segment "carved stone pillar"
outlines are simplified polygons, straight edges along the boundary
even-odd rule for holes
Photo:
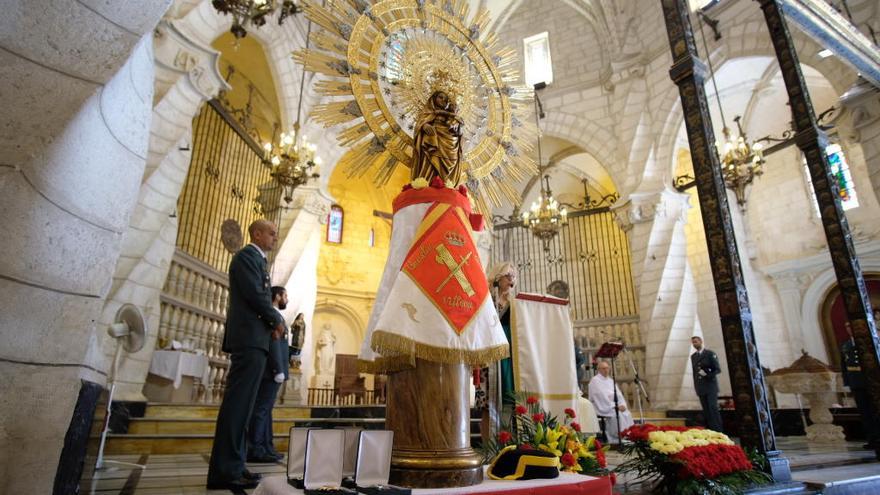
[[[853,86],[840,98],[840,102],[847,111],[848,123],[854,135],[854,139],[861,144],[870,180],[874,194],[880,202],[880,89],[863,80],[861,80]]]
[[[847,316],[849,320],[867,384],[867,390],[875,412],[880,410],[880,346],[867,290],[853,244],[851,232],[842,208],[837,181],[832,175],[825,149],[828,139],[818,125],[807,86],[800,68],[799,60],[778,0],[758,0],[764,13],[771,39],[775,49],[788,95],[794,121],[796,143],[806,157],[812,184],[818,204],[831,257]],[[873,445],[880,459],[880,441]],[[877,418],[865,418],[874,422]]]
[[[743,446],[755,448],[768,457],[773,477],[778,481],[790,481],[791,475],[787,460],[779,456],[761,367],[752,324],[750,307],[719,159],[713,145],[715,138],[704,87],[707,72],[704,64],[698,57],[689,15],[690,10],[687,0],[661,0],[673,61],[670,76],[679,89],[700,203],[725,345],[729,375],[740,425],[739,435]]]
[[[634,193],[613,210],[617,221],[627,233],[630,242],[633,278],[639,311],[639,331],[645,346],[645,377],[651,399],[651,406],[660,409],[696,406],[697,399],[689,380],[682,380],[687,373],[692,335],[701,333],[697,313],[697,294],[687,257],[687,241],[684,226],[687,218],[688,196],[671,190],[663,190],[655,193]]]

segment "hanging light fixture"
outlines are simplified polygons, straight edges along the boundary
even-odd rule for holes
[[[721,162],[722,172],[726,187],[734,192],[740,208],[745,209],[746,199],[746,189],[753,181],[757,177],[763,174],[763,166],[765,162],[763,155],[763,145],[759,142],[750,142],[741,124],[741,116],[737,115],[734,119],[738,132],[734,135],[726,123],[714,71],[703,28],[702,16],[698,15],[700,30],[721,119],[723,128],[724,143],[715,142],[715,146]]]
[[[292,201],[294,189],[319,176],[317,170],[322,162],[320,157],[316,156],[316,145],[308,141],[300,131],[300,121],[305,78],[305,70],[303,69],[301,79],[297,112],[297,119],[290,133],[280,133],[278,144],[264,143],[265,158],[272,168],[271,175],[284,189],[284,199],[288,204]],[[311,21],[309,21],[306,36],[306,50],[309,46],[309,39],[311,28]]]
[[[560,206],[557,200],[553,197],[549,182],[549,176],[545,175],[542,182],[540,198],[534,202],[528,210],[522,213],[523,226],[530,229],[533,235],[541,240],[545,253],[550,251],[550,242],[559,232],[562,227],[567,224],[567,209]],[[546,87],[546,83],[541,82],[534,85],[535,91],[535,118],[538,129],[538,141],[537,146],[539,171],[546,168],[542,163],[541,134],[539,116],[543,116],[543,112],[539,112],[540,103],[537,91]]]
[[[286,18],[298,13],[302,10],[291,0],[238,0],[212,0],[212,6],[220,13],[232,16],[233,22],[230,32],[239,40],[247,35],[246,26],[249,24],[256,27],[260,27],[266,24],[266,18],[280,8],[278,22],[280,26]]]
[[[321,159],[315,155],[316,151],[316,146],[299,133],[299,125],[297,121],[291,133],[280,133],[278,144],[265,143],[266,159],[272,166],[271,176],[284,188],[284,200],[289,204],[292,200],[293,190],[306,183],[310,179],[320,177],[314,170],[321,165]]]
[[[545,251],[549,251],[549,243],[559,232],[562,227],[566,225],[568,221],[566,208],[560,206],[552,194],[549,183],[549,176],[545,175],[543,179],[540,198],[533,203],[530,209],[522,214],[523,226],[529,228],[533,235],[541,240]]]

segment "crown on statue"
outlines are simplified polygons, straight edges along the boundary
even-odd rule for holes
[[[437,69],[428,76],[427,81],[431,94],[441,91],[445,93],[449,97],[450,101],[454,102],[458,99],[460,92],[458,88],[459,86],[459,82],[449,71],[441,69]]]

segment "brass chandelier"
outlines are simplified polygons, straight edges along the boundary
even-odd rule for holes
[[[737,116],[733,119],[737,126],[738,136],[732,136],[730,131],[725,124],[723,129],[724,141],[723,145],[716,144],[721,162],[723,175],[726,187],[734,192],[739,206],[744,209],[746,201],[745,195],[746,187],[752,183],[754,178],[763,174],[763,165],[765,161],[763,157],[763,145],[759,142],[750,143],[740,123],[741,116]]]
[[[530,208],[522,213],[522,222],[524,227],[529,228],[533,235],[542,241],[544,251],[549,253],[551,241],[567,223],[567,209],[561,206],[553,196],[549,182],[549,175],[544,175],[541,185],[541,197],[533,203]],[[539,119],[543,116],[543,112],[539,110],[540,102],[537,90],[546,88],[546,83],[540,82],[535,85],[535,102],[534,100],[536,126],[538,130],[537,148],[539,169],[546,169],[542,164],[541,134]]]
[[[713,85],[723,127],[724,143],[715,142],[715,146],[721,163],[722,173],[726,187],[734,192],[740,209],[745,209],[746,199],[746,189],[753,181],[757,177],[763,174],[763,165],[765,161],[763,155],[763,145],[759,142],[750,142],[740,122],[742,116],[737,116],[733,119],[737,127],[737,134],[733,135],[726,123],[714,71],[703,28],[702,15],[698,16],[701,35]]]
[[[266,18],[280,8],[278,22],[280,26],[286,18],[300,12],[300,8],[291,0],[212,0],[212,6],[220,13],[232,16],[233,22],[230,32],[238,39],[245,37],[247,33],[246,26],[249,24],[256,27],[260,27],[266,24]]]
[[[265,143],[266,159],[271,165],[272,169],[271,176],[284,188],[284,200],[289,204],[292,200],[293,191],[298,187],[319,176],[317,169],[321,164],[321,158],[316,155],[316,146],[300,133],[300,121],[305,80],[305,68],[302,69],[297,111],[297,119],[293,126],[292,132],[280,134],[278,144]],[[309,46],[310,36],[312,24],[309,20],[306,35],[306,50]]]
[[[280,133],[278,144],[265,143],[266,160],[270,163],[272,168],[271,175],[284,189],[284,200],[289,204],[292,200],[293,190],[306,183],[310,179],[320,177],[316,170],[321,164],[321,158],[316,156],[316,146],[299,133],[299,122],[294,125],[293,131],[289,133]]]
[[[541,240],[545,251],[549,251],[551,241],[568,222],[568,213],[566,207],[561,207],[552,194],[549,183],[549,175],[544,175],[540,198],[533,203],[530,209],[522,213],[523,226],[529,228],[533,235]]]

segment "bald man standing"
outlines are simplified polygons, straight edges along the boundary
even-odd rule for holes
[[[239,490],[256,487],[260,477],[246,470],[246,427],[250,419],[272,341],[280,338],[284,330],[282,318],[272,305],[271,288],[266,253],[274,249],[277,239],[277,231],[274,224],[266,220],[257,220],[248,227],[251,242],[233,257],[229,269],[229,304],[222,350],[230,354],[230,365],[226,380],[226,388],[217,419],[207,479],[207,488]]]

